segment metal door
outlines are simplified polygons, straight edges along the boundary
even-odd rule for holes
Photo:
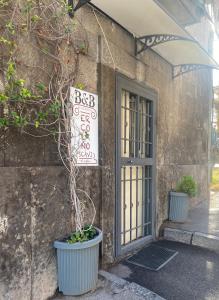
[[[137,243],[152,239],[153,233],[153,222],[154,170],[154,124],[155,102],[155,95],[150,90],[146,89],[132,81],[118,75],[117,82],[117,174],[117,214],[117,229],[116,233],[117,255],[120,255],[131,247],[135,247]]]

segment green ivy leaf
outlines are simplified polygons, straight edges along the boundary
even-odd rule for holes
[[[23,87],[25,82],[25,80],[21,79],[17,80],[14,81],[15,85],[20,86],[18,87]]]
[[[7,28],[13,36],[15,33],[15,27],[12,22],[10,22],[6,24],[6,28]]]
[[[7,81],[10,81],[15,74],[15,63],[13,61],[9,60],[8,65],[7,71],[6,73],[6,77]]]
[[[33,22],[37,22],[41,20],[42,18],[41,17],[37,15],[33,15],[31,18],[32,23]]]
[[[19,95],[22,97],[20,98],[28,99],[26,98],[31,98],[32,94],[33,93],[29,92],[31,91],[25,88],[21,88]]]
[[[0,102],[4,102],[8,101],[9,98],[7,98],[9,97],[4,94],[0,93]]]
[[[9,45],[9,47],[12,43],[10,40],[6,39],[5,38],[1,36],[0,39],[0,43],[7,45]]]
[[[76,89],[84,90],[85,89],[85,85],[82,83],[79,83],[75,84],[75,86]]]
[[[4,127],[8,127],[9,125],[9,120],[6,118],[0,118],[0,128]]]
[[[38,128],[40,124],[39,121],[35,121],[35,127]]]

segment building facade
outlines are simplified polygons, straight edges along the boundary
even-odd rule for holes
[[[83,83],[86,90],[99,96],[99,167],[81,167],[81,177],[78,185],[87,192],[93,200],[97,211],[95,224],[103,230],[104,236],[101,252],[101,266],[106,267],[135,249],[159,237],[161,225],[168,217],[168,192],[173,189],[178,179],[184,175],[192,175],[198,183],[198,197],[190,202],[193,207],[198,201],[208,201],[209,167],[209,143],[212,101],[212,71],[208,68],[192,71],[174,78],[172,65],[150,48],[135,56],[135,40],[129,31],[91,5],[85,5],[76,12],[74,33],[76,44],[81,45],[86,41],[87,53],[80,53],[77,82]],[[56,145],[49,139],[38,140],[29,136],[17,134],[16,130],[11,132],[7,148],[0,152],[0,166],[1,230],[0,234],[1,246],[1,266],[0,299],[42,300],[52,296],[57,288],[56,263],[53,241],[67,234],[71,229],[71,211],[68,199],[66,174],[58,156]],[[212,29],[208,18],[201,10],[202,6],[195,7],[194,1],[185,1],[192,12],[191,16],[181,10],[180,19],[181,26],[189,25],[188,29],[208,51],[212,41]],[[21,60],[40,63],[41,57],[31,55],[33,49],[23,49]],[[165,7],[169,14],[175,15],[167,1]],[[35,75],[27,72],[26,75],[29,79]]]

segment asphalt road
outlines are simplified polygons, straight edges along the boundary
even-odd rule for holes
[[[178,255],[174,257],[171,261],[158,272],[151,271],[124,261],[110,270],[113,273],[126,279],[137,283],[147,288],[168,300],[219,300],[219,254],[214,252],[197,247],[175,242],[163,241],[159,241],[157,244],[164,247],[178,251]]]

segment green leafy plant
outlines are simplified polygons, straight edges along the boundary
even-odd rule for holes
[[[85,89],[85,85],[84,84],[79,82],[80,83],[77,83],[73,86],[78,89],[83,90]]]
[[[5,38],[0,36],[0,43],[7,45],[11,45],[13,43],[7,39],[5,39]]]
[[[54,116],[58,117],[61,106],[60,102],[56,100],[56,101],[51,104],[49,108],[50,114],[51,112]]]
[[[0,93],[0,103],[6,102],[8,100],[8,96],[4,95],[6,94]]]
[[[5,8],[3,7],[7,6],[9,1],[7,0],[0,0],[0,8]]]
[[[8,22],[10,23],[7,23],[5,27],[7,28],[9,32],[13,35],[15,34],[15,27],[12,22]]]
[[[66,240],[67,243],[72,244],[79,242],[83,242],[91,240],[97,235],[97,230],[93,227],[95,226],[89,225],[85,225],[82,231],[77,231],[72,233],[70,237]]]
[[[45,93],[46,89],[47,89],[44,83],[40,82],[35,85],[38,90],[42,93]]]
[[[195,197],[197,194],[197,184],[193,178],[192,176],[183,176],[181,180],[177,183],[176,188],[176,192],[180,192],[188,194],[189,197]]]
[[[31,17],[31,21],[33,22],[37,22],[41,20],[41,17],[37,15],[35,15]]]

